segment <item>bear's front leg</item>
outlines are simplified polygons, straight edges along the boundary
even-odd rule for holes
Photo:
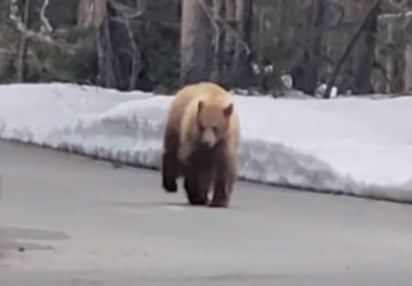
[[[177,192],[178,187],[177,186],[177,182],[176,182],[178,174],[178,162],[176,156],[173,156],[173,154],[164,153],[162,159],[162,185],[164,189],[168,192]]]
[[[186,192],[186,195],[188,200],[191,205],[204,205],[206,204],[206,200],[200,194],[199,188],[198,171],[195,167],[191,167],[186,169],[184,176],[184,188]]]
[[[209,205],[209,196],[208,198],[209,191],[211,187],[214,175],[214,172],[213,165],[207,165],[209,166],[205,166],[199,170],[198,175],[198,187],[199,195],[205,203],[205,205]]]
[[[164,135],[164,152],[162,158],[162,185],[164,189],[168,192],[176,193],[178,189],[176,181],[180,173],[179,168],[179,162],[177,157],[177,153],[179,141],[179,133],[175,132],[169,128],[167,128]]]
[[[212,201],[209,207],[218,207],[227,208],[229,205],[231,196],[233,189],[234,184],[236,177],[236,163],[233,156],[223,155],[217,163],[215,175],[214,186],[214,192]]]
[[[213,177],[213,171],[212,166],[205,166],[198,162],[186,167],[185,173],[184,186],[190,204],[195,205],[208,205],[209,202],[208,195]]]

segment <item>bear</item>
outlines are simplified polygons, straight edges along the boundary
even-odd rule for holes
[[[162,170],[162,185],[166,192],[178,192],[177,179],[182,176],[184,180],[184,188],[190,205],[206,205],[212,207],[228,207],[237,175],[237,155],[240,137],[240,127],[239,116],[228,92],[221,86],[215,83],[206,81],[187,85],[178,90],[168,110],[163,138]],[[213,197],[210,202],[208,195],[211,188],[213,188]]]

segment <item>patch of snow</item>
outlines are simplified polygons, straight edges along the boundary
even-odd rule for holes
[[[281,76],[281,80],[283,84],[283,86],[287,89],[292,89],[293,87],[293,77],[289,74],[284,74]]]
[[[407,11],[398,13],[386,13],[379,15],[378,19],[381,20],[391,19],[392,20],[402,18],[408,18],[412,16],[412,10]]]
[[[319,98],[322,98],[327,88],[327,84],[323,83],[317,87],[317,88],[315,92],[315,96]],[[338,95],[338,90],[336,86],[333,86],[330,91],[329,98],[336,98]]]
[[[325,191],[412,202],[412,134],[411,115],[412,99],[408,97],[379,99],[344,97],[339,97],[333,100],[283,98],[234,96],[235,105],[239,111],[242,129],[242,139],[239,154],[239,176],[244,179],[267,183]],[[107,89],[58,83],[54,84],[17,84],[0,86],[0,137],[46,146],[150,168],[159,168],[162,148],[161,141],[167,109],[173,97],[140,92],[123,92]]]

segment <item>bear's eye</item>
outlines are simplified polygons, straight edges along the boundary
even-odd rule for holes
[[[201,123],[199,126],[199,130],[202,131],[206,130],[205,129],[205,128]]]
[[[218,130],[218,127],[217,126],[213,126],[213,130],[216,134]]]

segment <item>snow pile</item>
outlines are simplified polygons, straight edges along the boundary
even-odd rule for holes
[[[257,97],[235,96],[235,104],[241,115],[242,141],[239,156],[239,174],[241,178],[262,182],[325,191],[339,192],[379,198],[412,201],[412,130],[411,119],[412,99],[405,97],[375,100],[368,98],[338,98],[330,100],[273,99],[269,97]],[[161,141],[166,113],[171,97],[139,92],[126,93],[93,87],[82,87],[65,84],[20,85],[0,85],[0,137],[62,149],[107,159],[111,159],[145,167],[160,168]]]

